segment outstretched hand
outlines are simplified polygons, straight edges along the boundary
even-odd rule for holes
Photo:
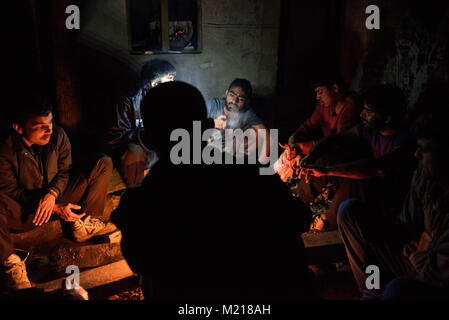
[[[36,226],[40,226],[48,222],[53,212],[54,207],[55,205],[55,201],[56,199],[54,195],[50,193],[47,193],[39,202],[37,210],[34,217],[33,222]]]
[[[328,170],[326,168],[317,166],[308,165],[306,166],[302,166],[297,170],[299,171],[298,175],[301,180],[302,176],[306,177],[305,178],[306,183],[310,183],[309,182],[312,176],[315,177],[322,177],[327,175],[328,174]]]
[[[56,205],[54,211],[59,217],[65,221],[69,222],[73,222],[78,220],[86,215],[86,213],[79,214],[73,213],[72,209],[78,210],[82,207],[71,203],[68,203],[64,205]]]

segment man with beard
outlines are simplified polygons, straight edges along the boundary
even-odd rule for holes
[[[401,205],[407,191],[414,165],[412,157],[414,146],[402,124],[405,117],[406,101],[402,91],[393,85],[384,84],[372,87],[363,94],[364,108],[360,115],[362,122],[353,128],[340,134],[330,136],[322,140],[315,145],[307,156],[302,159],[301,164],[303,168],[301,176],[305,175],[307,181],[309,177],[325,179],[320,181],[324,185],[330,181],[337,191],[326,214],[327,221],[324,222],[330,228],[336,228],[337,224],[336,217],[337,210],[342,201],[355,197],[368,201],[368,197],[377,207],[385,207],[385,211],[397,211]],[[331,163],[319,160],[333,153],[342,153],[353,153],[350,160],[335,163]],[[355,138],[370,144],[370,155],[360,158],[360,154],[365,154],[368,152],[356,152],[357,148],[364,145],[355,146],[350,145]],[[322,221],[315,221],[319,225],[324,225]],[[323,219],[317,216],[317,220]]]
[[[263,160],[270,156],[270,143],[268,131],[263,122],[250,107],[250,103],[252,94],[252,87],[250,82],[246,79],[237,78],[232,81],[228,89],[225,93],[225,98],[214,98],[207,101],[207,117],[214,119],[215,128],[223,130],[228,129],[240,129],[244,132],[249,129],[253,129],[257,135],[262,137],[264,141],[261,141],[262,145],[259,160]],[[259,141],[257,140],[255,145],[259,146]]]
[[[447,126],[447,106],[442,104],[440,112],[421,116],[412,127],[418,141],[415,156],[420,164],[414,173],[412,182],[400,216],[395,223],[379,219],[379,213],[358,199],[351,199],[341,204],[338,215],[338,223],[355,279],[364,298],[379,298],[383,295],[383,299],[449,299],[449,178],[447,148],[449,137]],[[369,284],[365,271],[368,265],[377,265],[379,272],[379,287],[373,289]]]

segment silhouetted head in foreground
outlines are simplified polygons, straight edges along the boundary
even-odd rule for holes
[[[191,135],[194,121],[202,121],[202,131],[208,127],[205,123],[207,118],[207,114],[205,102],[203,97],[199,90],[187,83],[175,81],[160,84],[156,87],[152,88],[144,98],[141,104],[141,112],[145,129],[144,137],[144,143],[149,149],[156,150],[160,158],[167,156],[171,148],[177,141],[170,141],[170,136],[175,129],[186,129]],[[179,138],[175,136],[175,140]]]

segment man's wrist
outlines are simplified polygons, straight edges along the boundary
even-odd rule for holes
[[[59,195],[59,192],[57,191],[53,188],[49,188],[48,191],[49,194],[53,195],[55,199],[57,199]]]
[[[294,135],[291,135],[288,140],[288,144],[292,146],[295,144],[296,138]]]
[[[53,213],[55,213],[59,215],[60,211],[60,206],[59,204],[55,204],[53,208],[52,214]]]

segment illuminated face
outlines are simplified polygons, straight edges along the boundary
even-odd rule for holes
[[[21,136],[23,140],[28,146],[37,145],[43,146],[49,143],[51,136],[53,132],[53,117],[51,112],[46,116],[33,116],[29,118],[26,122],[23,127],[17,124],[13,124],[14,130]]]
[[[315,90],[316,98],[319,105],[321,105],[325,107],[331,107],[335,105],[336,103],[337,97],[336,99],[336,94],[338,91],[337,86],[332,86],[332,89],[327,88],[329,87],[323,86],[319,86],[315,88]]]
[[[241,87],[235,86],[237,87],[232,87],[228,90],[226,92],[226,100],[225,107],[227,111],[237,111],[241,110],[248,104],[249,100],[249,99],[244,91]]]
[[[169,73],[160,78],[159,81],[152,82],[151,85],[153,87],[157,86],[157,85],[162,83],[171,82],[175,80],[175,75],[171,73]]]
[[[385,123],[383,119],[379,113],[378,113],[372,108],[368,105],[365,104],[361,113],[360,116],[365,127],[372,129],[382,129],[385,125]]]

